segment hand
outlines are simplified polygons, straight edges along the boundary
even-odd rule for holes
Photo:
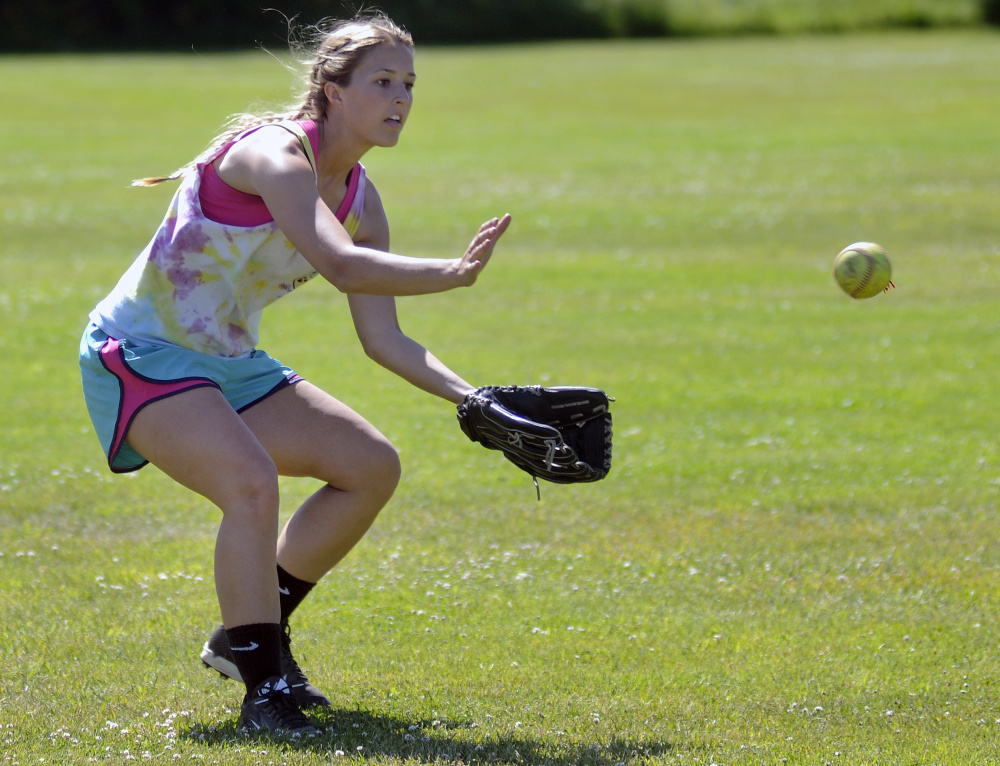
[[[511,219],[511,215],[507,214],[500,219],[494,218],[482,225],[458,264],[458,271],[467,286],[473,284],[480,273],[489,261],[496,243],[509,226]]]

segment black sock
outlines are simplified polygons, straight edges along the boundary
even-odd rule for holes
[[[290,616],[313,588],[315,584],[297,578],[285,571],[279,564],[277,568],[279,591],[281,623],[286,625]]]
[[[248,692],[253,691],[260,683],[273,676],[280,676],[281,627],[277,624],[267,623],[257,623],[237,626],[226,631],[234,661],[246,685]]]

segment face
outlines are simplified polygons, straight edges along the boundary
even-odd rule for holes
[[[340,119],[343,127],[354,132],[361,141],[376,146],[395,146],[412,106],[412,89],[416,78],[412,50],[404,45],[383,43],[364,54],[346,86],[336,86],[336,97],[330,101],[341,110]]]

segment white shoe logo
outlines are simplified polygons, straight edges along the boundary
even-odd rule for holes
[[[242,647],[232,646],[230,647],[232,651],[239,651],[241,652],[252,651],[260,647],[258,643],[252,641],[249,646]]]
[[[291,694],[290,690],[284,678],[280,677],[274,682],[268,682],[261,685],[257,690],[258,699],[254,703],[258,705],[266,703],[268,695],[279,692],[285,694]]]
[[[279,593],[283,595],[290,595],[290,590],[286,588],[282,587],[279,586]]]

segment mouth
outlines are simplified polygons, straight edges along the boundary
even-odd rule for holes
[[[393,114],[385,120],[385,123],[393,127],[401,128],[403,124],[403,117],[399,114]]]

